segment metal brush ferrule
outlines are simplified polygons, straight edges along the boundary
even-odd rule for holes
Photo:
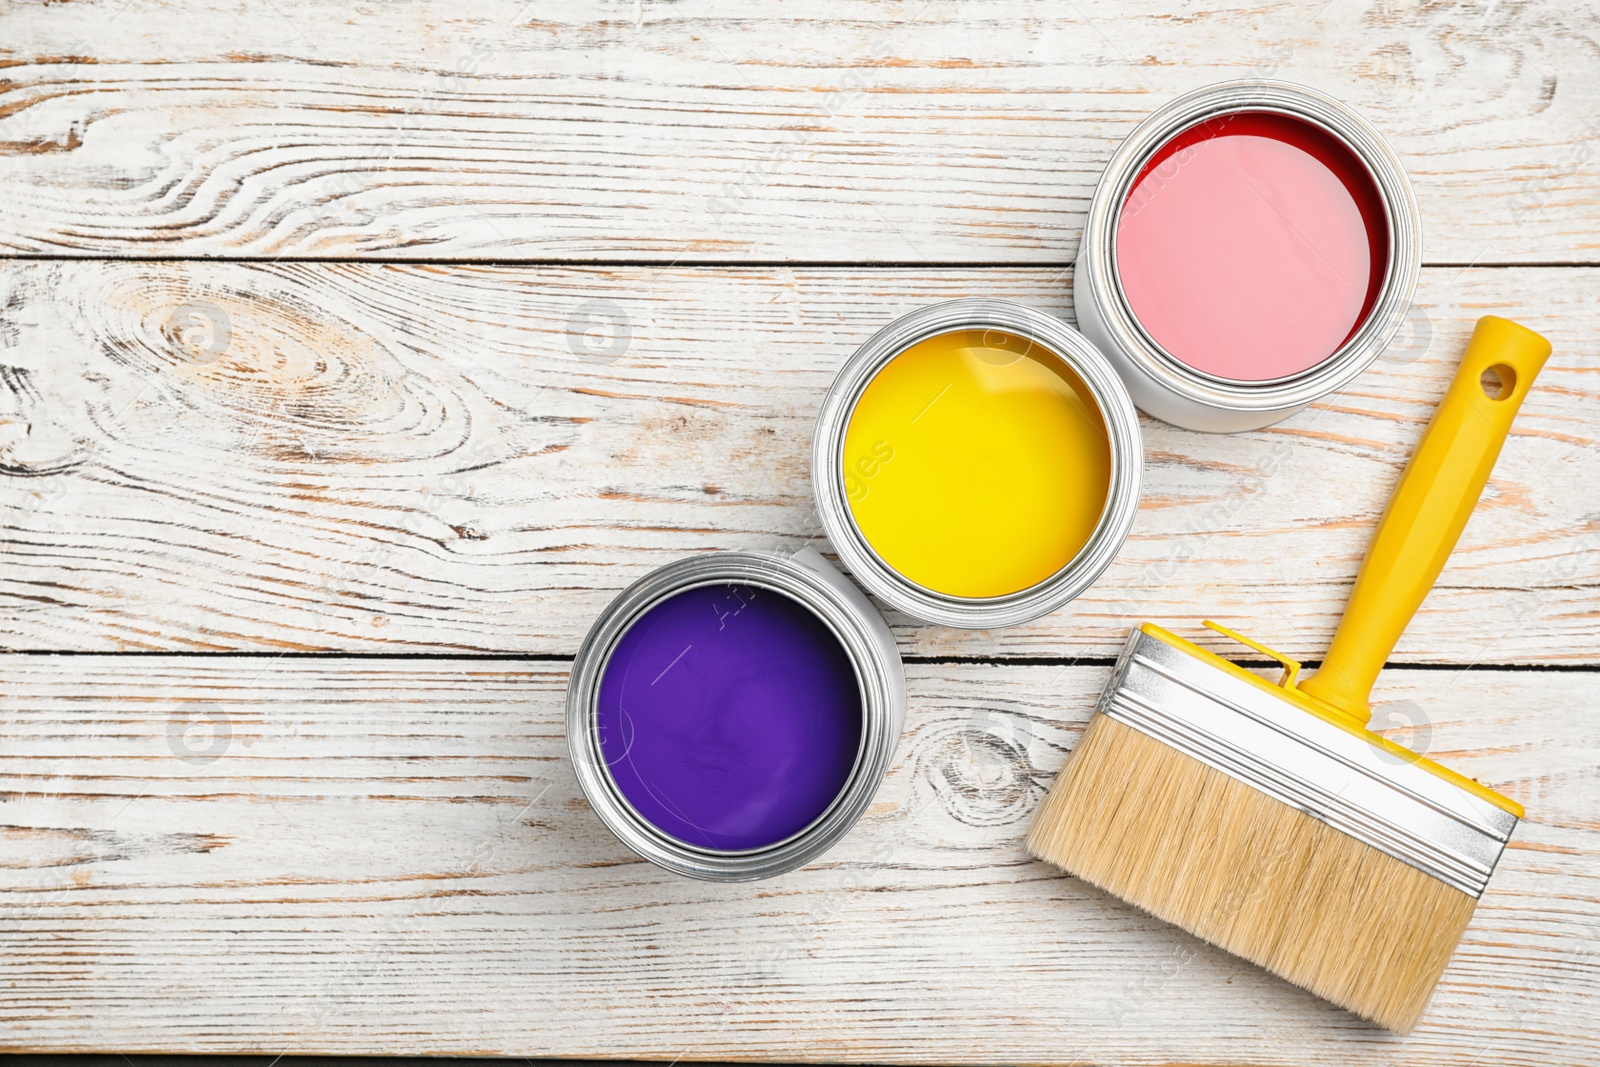
[[[1099,711],[1473,897],[1480,897],[1518,821],[1516,816],[1433,773],[1222,669],[1143,631],[1133,631],[1098,704]]]

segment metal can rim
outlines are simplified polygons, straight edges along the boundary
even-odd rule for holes
[[[1364,117],[1335,98],[1305,86],[1283,81],[1241,80],[1202,87],[1168,102],[1141,122],[1116,149],[1093,193],[1076,267],[1096,308],[1102,332],[1127,360],[1169,393],[1208,408],[1232,411],[1288,414],[1345,386],[1375,361],[1404,321],[1414,295],[1421,264],[1421,220],[1411,183],[1399,158],[1381,134]],[[1129,307],[1121,286],[1115,259],[1115,229],[1133,180],[1153,153],[1180,133],[1209,118],[1248,111],[1282,114],[1320,127],[1347,147],[1372,177],[1385,208],[1390,254],[1378,300],[1354,334],[1328,357],[1304,372],[1262,382],[1238,382],[1206,374],[1183,363],[1152,339]]]
[[[574,658],[567,691],[566,736],[575,776],[590,806],[613,835],[640,857],[668,870],[701,880],[731,882],[771,877],[802,866],[831,847],[851,829],[869,805],[885,773],[899,737],[904,713],[903,668],[887,626],[862,596],[858,604],[818,570],[792,557],[753,552],[719,552],[681,559],[652,571],[625,588],[596,618]],[[600,683],[615,647],[634,622],[652,607],[683,591],[721,583],[758,586],[788,597],[814,613],[840,641],[855,670],[861,699],[862,731],[856,759],[846,783],[830,805],[803,829],[783,840],[758,849],[731,851],[697,848],[667,834],[640,816],[621,794],[607,769],[595,727]]]
[[[1125,386],[1105,357],[1087,338],[1060,320],[1014,301],[983,297],[949,300],[912,311],[884,326],[856,350],[837,374],[820,408],[812,451],[812,481],[818,512],[832,547],[853,576],[882,601],[912,617],[952,627],[980,629],[1024,623],[1050,613],[1080,595],[1104,572],[1127,539],[1138,509],[1143,457],[1137,413]],[[1104,508],[1093,532],[1079,552],[1051,577],[1016,593],[984,598],[956,597],[925,588],[900,574],[871,547],[854,520],[843,483],[843,444],[849,419],[865,387],[890,360],[918,342],[956,329],[1000,329],[1036,341],[1066,363],[1086,384],[1100,410],[1111,446],[1111,479]]]

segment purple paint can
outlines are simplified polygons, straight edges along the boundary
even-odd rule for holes
[[[902,665],[887,626],[862,593],[814,551],[790,557],[726,552],[682,560],[648,575],[620,594],[595,623],[576,657],[568,697],[568,739],[581,787],[606,825],[636,853],[670,870],[709,880],[729,881],[768,877],[804,864],[841,838],[865,810],[882,778],[903,724],[905,695]]]

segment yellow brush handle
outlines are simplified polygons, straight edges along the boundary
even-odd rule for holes
[[[1483,491],[1514,417],[1552,349],[1547,339],[1509,320],[1487,315],[1479,320],[1456,375],[1402,476],[1367,553],[1323,667],[1297,687],[1364,724],[1370,719],[1369,694],[1378,674],[1404,630],[1433,585]],[[1493,368],[1503,387],[1497,391],[1484,377]]]

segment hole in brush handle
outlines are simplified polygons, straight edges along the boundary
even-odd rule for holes
[[[1483,371],[1479,380],[1485,396],[1492,400],[1503,401],[1511,398],[1515,392],[1517,381],[1516,372],[1507,364],[1496,364]]]

